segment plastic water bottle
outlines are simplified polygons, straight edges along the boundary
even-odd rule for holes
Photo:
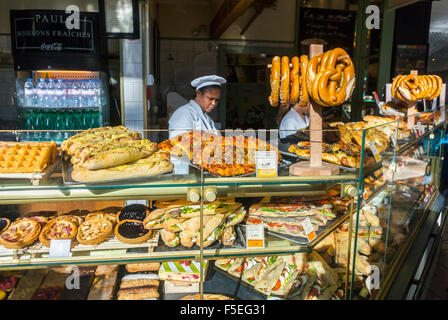
[[[27,78],[24,87],[24,106],[27,108],[32,108],[36,106],[36,90],[34,86],[33,82],[31,78]]]
[[[64,83],[62,79],[58,79],[55,87],[56,105],[59,108],[64,108],[66,105],[66,88]]]
[[[88,106],[88,92],[87,83],[85,80],[81,80],[80,83],[81,98],[80,99],[80,107],[84,107],[83,108]]]
[[[103,91],[101,87],[100,81],[97,79],[94,80],[95,99],[96,104],[94,105],[97,107],[101,107],[99,106],[103,105]]]
[[[36,87],[37,105],[37,107],[42,108],[46,107],[48,103],[47,89],[47,85],[45,81],[45,79],[39,79],[39,81]]]
[[[56,107],[56,92],[54,79],[48,79],[47,89],[48,101],[48,107],[52,108],[55,107]]]
[[[92,107],[91,108],[99,106],[98,105],[98,100],[96,84],[93,80],[89,80],[87,84],[88,98],[88,107]]]

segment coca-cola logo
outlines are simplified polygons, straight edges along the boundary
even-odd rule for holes
[[[41,50],[44,51],[62,51],[62,43],[54,43],[50,44],[42,43],[41,46]]]

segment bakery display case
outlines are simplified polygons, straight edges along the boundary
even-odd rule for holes
[[[301,131],[278,142],[276,132],[222,131],[222,138],[203,132],[190,132],[166,141],[151,141],[140,138],[155,136],[156,132],[138,133],[121,127],[92,129],[95,137],[115,131],[104,139],[118,139],[121,151],[110,147],[107,151],[141,156],[105,165],[110,159],[100,158],[82,144],[92,131],[73,132],[59,147],[44,142],[20,143],[21,132],[4,132],[15,141],[1,142],[0,205],[10,208],[0,221],[0,269],[5,280],[12,273],[18,281],[14,286],[19,296],[22,280],[34,283],[36,295],[65,297],[63,285],[58,291],[46,289],[46,281],[62,282],[61,272],[75,266],[85,269],[86,297],[101,289],[92,279],[101,278],[101,286],[111,286],[116,290],[105,296],[126,299],[176,299],[188,293],[220,294],[241,299],[376,299],[383,298],[426,216],[427,210],[437,194],[441,153],[438,143],[447,128],[444,121],[417,121],[412,129],[406,129],[407,119],[366,116],[361,123],[333,123],[323,130],[322,162],[335,167],[336,173],[329,175],[297,175],[297,165],[310,158],[310,131]],[[122,201],[122,205],[89,210],[69,210],[60,213],[24,212],[19,207],[53,202],[74,209],[81,202]],[[19,171],[28,165],[23,154],[30,155],[37,148],[34,163],[45,174],[39,179],[31,179]],[[141,282],[153,288],[141,296],[129,289]],[[65,253],[59,256],[54,252],[62,242],[53,240],[70,240]],[[105,279],[100,268],[111,268],[112,279]],[[237,283],[240,291],[231,291]],[[117,285],[119,279],[126,284]]]

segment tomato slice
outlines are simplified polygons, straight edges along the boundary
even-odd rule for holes
[[[248,221],[249,222],[252,224],[261,224],[262,222],[262,220],[260,219],[249,218]]]
[[[275,287],[274,286],[273,291],[276,291],[280,289],[281,285],[281,281],[279,280],[277,280]]]

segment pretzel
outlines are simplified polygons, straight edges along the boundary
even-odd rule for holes
[[[300,61],[298,57],[293,57],[291,60],[293,67],[291,68],[290,79],[291,86],[290,97],[290,102],[293,106],[295,104],[299,101],[300,93],[300,75],[299,77],[300,69]]]
[[[280,103],[283,104],[288,104],[290,100],[290,72],[289,61],[289,57],[285,56],[283,56],[281,62],[281,72]]]
[[[303,54],[300,58],[300,105],[305,107],[308,103],[309,99],[309,94],[308,96],[306,77],[308,64],[309,62],[308,56],[304,55]]]
[[[436,75],[431,76],[436,79],[437,85],[437,89],[435,93],[431,96],[429,100],[432,100],[439,96],[441,92],[443,84],[442,78]]]
[[[318,55],[311,59],[308,65],[306,79],[308,93],[315,102],[321,105],[330,107],[339,105],[351,97],[353,90],[355,81],[354,72],[354,66],[352,61],[346,51],[340,48],[337,48]]]
[[[276,56],[272,59],[271,75],[270,76],[271,94],[269,97],[269,101],[271,105],[272,106],[274,107],[278,106],[279,101],[280,79],[280,72],[281,64],[280,57]]]
[[[421,99],[432,100],[436,98],[440,94],[442,87],[442,80],[439,76],[431,75],[421,75],[419,76],[410,74],[412,75],[400,75],[394,78],[392,83],[391,92],[393,97],[397,99],[405,101],[410,102],[416,101]]]

